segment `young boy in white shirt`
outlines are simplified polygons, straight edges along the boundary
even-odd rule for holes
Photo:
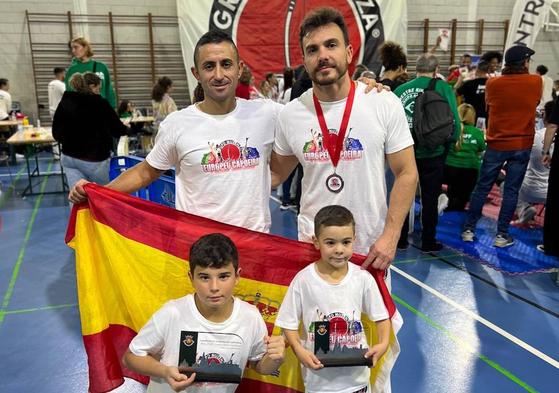
[[[292,281],[280,308],[275,324],[283,329],[284,334],[302,366],[306,392],[324,393],[329,392],[344,393],[365,392],[369,391],[370,368],[363,366],[337,367],[323,369],[323,365],[316,354],[315,332],[321,335],[320,323],[327,320],[329,328],[329,350],[342,349],[362,349],[368,346],[360,315],[364,313],[376,324],[379,342],[366,350],[364,358],[372,358],[373,366],[388,348],[391,325],[387,311],[376,283],[371,274],[349,261],[353,253],[353,247],[355,240],[355,223],[352,213],[344,207],[337,205],[330,205],[319,210],[314,220],[315,235],[313,239],[314,245],[321,253],[320,259],[300,271]],[[302,320],[303,326],[303,338],[299,334],[299,327]]]
[[[212,393],[233,393],[238,386],[233,383],[196,382],[202,380],[208,381],[217,374],[234,372],[239,379],[247,363],[262,375],[276,372],[284,359],[285,343],[282,336],[268,336],[265,323],[256,307],[233,296],[234,289],[239,280],[238,253],[234,243],[223,234],[211,234],[202,237],[192,245],[189,258],[190,268],[189,276],[196,293],[168,302],[154,314],[133,340],[123,358],[123,364],[130,369],[151,377],[147,392],[169,392],[185,390],[190,393],[207,392],[211,385]],[[188,376],[181,372],[185,366],[195,372]]]

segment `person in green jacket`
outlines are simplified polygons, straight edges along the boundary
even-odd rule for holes
[[[464,211],[467,203],[476,184],[478,177],[481,164],[481,154],[486,148],[486,144],[482,130],[478,129],[474,125],[476,118],[476,112],[473,106],[469,104],[463,104],[458,107],[458,111],[463,125],[462,132],[457,142],[451,145],[446,160],[444,172],[444,180],[448,187],[447,192],[449,200],[447,211]]]
[[[100,92],[101,96],[105,98],[114,109],[116,109],[116,100],[115,93],[112,86],[109,71],[106,65],[102,62],[92,58],[94,54],[89,41],[83,37],[76,37],[71,42],[71,49],[74,57],[71,64],[66,73],[65,79],[66,89],[68,91],[72,91],[72,88],[69,82],[73,74],[78,73],[92,72],[96,74],[100,77],[102,83]]]
[[[435,91],[439,93],[449,104],[454,115],[455,131],[446,146],[441,145],[431,149],[416,146],[415,151],[416,162],[419,175],[420,189],[422,237],[422,251],[428,252],[441,250],[443,246],[436,239],[436,228],[438,221],[438,199],[442,189],[446,153],[450,147],[459,137],[461,130],[461,122],[458,114],[455,94],[451,86],[445,80],[438,80],[435,86]],[[439,71],[439,63],[436,56],[426,52],[418,57],[416,68],[416,78],[398,87],[394,92],[400,99],[404,108],[410,130],[415,139],[413,127],[413,117],[416,99],[428,86],[432,78],[435,78]],[[407,248],[408,219],[406,220],[399,243],[397,248]]]

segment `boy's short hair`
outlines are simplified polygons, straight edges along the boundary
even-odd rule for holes
[[[346,208],[342,206],[338,205],[332,205],[321,208],[315,216],[314,221],[314,226],[315,236],[318,238],[323,228],[323,227],[338,226],[347,226],[351,225],[354,232],[355,230],[355,221],[353,216],[351,212]]]
[[[196,266],[203,268],[221,268],[231,263],[232,263],[236,272],[238,269],[238,252],[236,246],[230,238],[220,233],[214,233],[200,237],[191,247],[189,257],[190,270],[193,275]]]
[[[61,67],[55,67],[53,70],[53,74],[56,75],[65,71],[65,69]]]
[[[333,23],[337,25],[341,30],[344,38],[344,42],[346,46],[349,45],[349,37],[348,30],[343,17],[341,13],[335,9],[330,7],[323,7],[310,11],[305,17],[300,26],[299,37],[300,48],[304,51],[303,44],[303,40],[306,35],[323,26]]]

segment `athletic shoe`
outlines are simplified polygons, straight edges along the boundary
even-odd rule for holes
[[[464,229],[461,235],[462,241],[467,242],[473,242],[475,237],[475,236],[474,232],[470,229]]]
[[[514,240],[509,234],[505,233],[498,233],[495,238],[494,242],[494,246],[502,248],[510,246],[514,244]]]
[[[422,243],[421,250],[423,252],[432,252],[441,251],[443,248],[443,244],[439,243],[441,242],[434,242]]]
[[[290,208],[295,206],[295,205],[288,203],[282,203],[280,206],[280,210],[286,210],[290,209]]]
[[[443,193],[439,195],[438,200],[438,214],[441,215],[445,212],[444,211],[448,206],[449,199],[446,194]]]
[[[522,224],[527,223],[532,220],[535,216],[537,212],[536,208],[533,206],[528,206],[520,212],[519,216],[517,221]]]

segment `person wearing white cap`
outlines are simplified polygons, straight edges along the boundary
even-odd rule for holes
[[[514,240],[508,233],[509,225],[515,210],[519,193],[530,157],[535,131],[535,113],[542,94],[542,80],[540,76],[529,74],[529,63],[534,51],[526,46],[513,46],[505,52],[505,66],[500,77],[490,78],[486,85],[486,103],[488,108],[489,120],[486,137],[488,147],[483,160],[478,181],[470,200],[470,206],[462,234],[462,240],[468,242],[474,241],[476,224],[481,216],[484,202],[502,168],[506,165],[505,187],[498,220],[497,233],[494,242],[495,247],[506,247],[513,244]]]

